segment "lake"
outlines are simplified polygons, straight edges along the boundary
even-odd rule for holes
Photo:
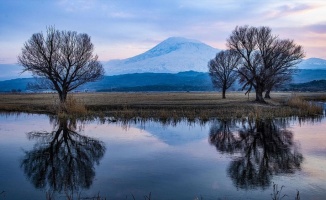
[[[0,199],[46,199],[89,198],[97,196],[108,199],[143,199],[150,196],[155,199],[272,199],[274,185],[281,195],[287,195],[282,199],[294,199],[299,191],[301,199],[326,199],[326,118],[304,119],[244,120],[211,120],[204,123],[183,121],[172,123],[163,123],[156,121],[145,121],[137,120],[127,123],[97,120],[83,122],[79,121],[59,120],[46,115],[24,114],[0,115]]]

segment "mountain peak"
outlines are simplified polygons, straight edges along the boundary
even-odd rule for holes
[[[182,37],[170,37],[168,38],[157,45],[148,51],[143,54],[147,54],[152,56],[150,57],[154,57],[170,53],[174,51],[176,51],[183,48],[199,48],[200,45],[213,48],[197,40],[184,38]],[[144,57],[147,58],[149,57]]]
[[[191,39],[190,39],[182,37],[170,37],[166,39],[159,44],[166,43],[171,44],[175,44],[190,43],[203,43],[197,40]]]
[[[181,37],[170,37],[163,41],[158,44],[151,49],[143,53],[133,57],[127,59],[116,61],[110,61],[105,64],[108,74],[119,74],[148,72],[161,73],[176,73],[182,71],[190,71],[190,70],[203,72],[207,70],[207,65],[208,61],[214,57],[219,50],[212,47],[197,40],[189,39]]]

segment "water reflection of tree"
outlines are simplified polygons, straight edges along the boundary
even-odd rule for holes
[[[95,176],[94,163],[98,164],[105,152],[105,147],[103,142],[80,134],[76,132],[76,128],[77,124],[75,120],[59,120],[56,124],[54,132],[38,132],[36,131],[27,133],[29,140],[37,140],[37,142],[32,150],[26,151],[21,163],[21,165],[26,175],[36,188],[44,188],[54,192],[68,191],[72,193],[80,189],[84,188],[86,189],[90,187]]]
[[[293,173],[300,168],[303,158],[302,154],[297,151],[297,147],[293,141],[293,136],[292,131],[286,130],[284,121],[266,120],[255,120],[257,121],[242,122],[241,128],[236,128],[235,122],[223,121],[218,125],[214,124],[210,130],[210,143],[216,146],[217,150],[223,153],[228,153],[237,155],[230,164],[228,168],[228,173],[236,186],[244,189],[260,187],[264,188],[270,185],[272,176],[276,174],[289,173]]]
[[[235,152],[237,143],[236,137],[233,133],[231,129],[235,127],[235,122],[232,120],[224,120],[222,121],[213,123],[213,124],[210,129],[210,143],[216,146],[216,149],[222,153],[226,152],[232,154]]]

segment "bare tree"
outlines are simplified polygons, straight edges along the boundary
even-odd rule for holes
[[[299,63],[304,56],[303,50],[301,46],[296,44],[291,40],[281,40],[276,36],[271,34],[271,29],[268,27],[258,27],[260,28],[244,26],[242,27],[236,27],[227,41],[227,46],[232,50],[236,51],[242,58],[242,63],[238,70],[240,77],[240,81],[244,84],[243,89],[247,86],[249,92],[253,86],[256,92],[256,101],[265,102],[262,95],[265,90],[267,90],[267,86],[271,88],[278,82],[274,80],[281,77],[283,73],[287,77],[295,65]]]
[[[213,83],[214,87],[223,89],[222,90],[222,99],[226,98],[225,94],[227,89],[232,85],[237,78],[237,74],[236,70],[238,65],[239,65],[241,57],[235,51],[231,50],[228,50],[224,51],[218,52],[214,59],[210,60],[208,64],[209,70],[209,74]]]
[[[97,80],[104,75],[104,68],[98,60],[98,56],[93,54],[93,45],[91,42],[91,38],[86,34],[77,34],[77,32],[71,31],[59,31],[52,27],[48,27],[46,36],[41,33],[35,33],[23,46],[21,54],[18,58],[18,63],[24,67],[23,72],[27,71],[31,71],[35,77],[39,77],[42,81],[35,85],[39,88],[56,90],[58,92],[61,103],[65,103],[68,93],[83,84]]]

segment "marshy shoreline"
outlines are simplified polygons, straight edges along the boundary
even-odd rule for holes
[[[126,120],[135,118],[164,120],[185,118],[189,120],[208,120],[211,118],[242,118],[246,117],[253,118],[264,118],[287,117],[297,116],[300,117],[308,117],[319,116],[323,114],[323,108],[320,106],[313,106],[307,101],[326,101],[326,93],[318,93],[304,92],[300,93],[280,92],[271,93],[271,99],[267,99],[265,104],[255,102],[255,93],[250,93],[249,97],[242,92],[233,92],[227,93],[226,99],[221,99],[221,93],[217,92],[149,92],[133,93],[123,92],[121,93],[115,92],[113,93],[76,93],[70,94],[67,105],[70,114],[79,117],[111,117],[118,120]],[[45,94],[22,94],[24,93],[12,94],[7,94],[0,94],[0,112],[18,112],[37,113],[52,114],[57,115],[57,107],[59,102],[57,93]]]

